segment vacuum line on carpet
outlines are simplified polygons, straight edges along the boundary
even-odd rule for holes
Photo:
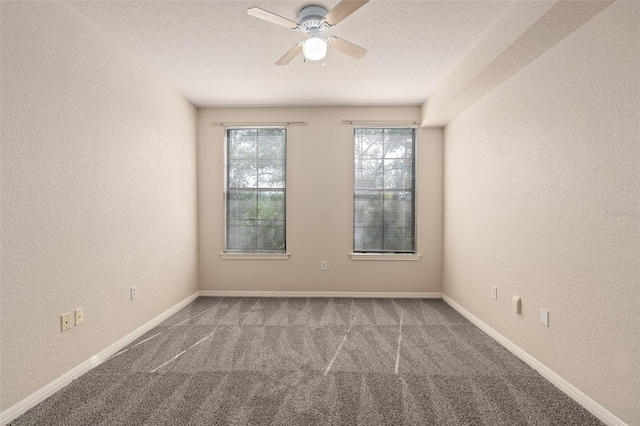
[[[143,340],[144,341],[139,342],[132,346],[128,348],[122,350],[111,357],[112,358],[114,358],[119,355],[126,352],[131,349],[135,348],[135,347],[148,341],[161,334],[163,334],[160,332],[148,338]]]
[[[348,334],[350,331],[357,317],[358,313],[356,313],[349,326],[346,333],[341,342],[338,348],[330,362],[324,373],[324,376],[326,376],[330,370],[337,357],[338,354],[347,338]]]
[[[395,370],[394,374],[398,374],[399,365],[400,357],[400,353],[402,337],[402,328],[403,312],[402,310],[400,314],[399,335],[398,339],[397,352],[395,366]]]
[[[185,320],[170,327],[169,326],[169,330],[188,321],[201,315],[205,313],[211,309],[208,309],[196,315]]]
[[[159,369],[168,364],[182,355],[187,351],[185,349],[178,354],[172,358],[168,361],[162,364],[156,368],[150,371],[150,373],[154,373],[155,372]]]
[[[156,368],[150,371],[150,373],[153,373],[176,359],[184,354],[188,351],[209,338],[214,334],[218,327],[217,326],[215,330],[207,336],[195,343],[172,358],[159,366]]]

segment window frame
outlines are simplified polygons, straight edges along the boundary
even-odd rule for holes
[[[287,126],[277,125],[270,126],[260,125],[244,125],[242,126],[224,126],[224,133],[223,154],[224,168],[223,197],[223,251],[220,255],[222,259],[231,260],[286,260],[289,256],[287,249],[287,173],[288,130]],[[228,249],[228,214],[229,182],[230,165],[229,150],[229,139],[230,131],[239,129],[256,130],[280,129],[284,130],[284,188],[278,188],[277,191],[282,191],[284,200],[284,246],[283,250],[252,250]],[[260,193],[260,187],[254,188],[256,193]]]
[[[353,211],[352,224],[352,250],[349,254],[352,260],[372,260],[415,261],[420,260],[421,256],[418,251],[418,216],[417,212],[418,208],[418,192],[417,188],[418,176],[418,126],[395,126],[371,125],[369,126],[354,126],[353,133],[352,147],[353,151],[353,198],[352,207]],[[413,132],[413,153],[411,158],[413,165],[412,187],[413,229],[413,250],[409,251],[356,251],[356,201],[356,153],[357,133],[359,129],[379,129],[383,130],[394,129],[411,129]]]

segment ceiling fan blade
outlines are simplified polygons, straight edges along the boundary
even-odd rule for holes
[[[343,0],[328,12],[324,19],[326,23],[333,26],[337,24],[349,16],[369,1],[370,0]]]
[[[302,52],[303,48],[303,43],[305,42],[300,42],[293,47],[279,59],[276,63],[276,65],[283,66],[281,65],[286,65],[292,61],[296,56]]]
[[[360,59],[366,55],[367,51],[368,50],[344,40],[336,37],[331,37],[327,42],[330,47],[342,53],[352,57],[356,59]]]
[[[255,17],[287,28],[294,29],[298,27],[298,23],[289,19],[280,16],[257,7],[252,7],[247,10],[247,14]]]

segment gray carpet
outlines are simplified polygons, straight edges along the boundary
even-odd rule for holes
[[[396,299],[199,298],[102,364],[15,420],[11,425],[259,425],[601,425],[598,420],[509,352],[440,300]]]

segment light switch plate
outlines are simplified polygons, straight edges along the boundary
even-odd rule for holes
[[[540,311],[540,320],[541,324],[547,327],[549,327],[549,311],[543,308],[541,308]]]

